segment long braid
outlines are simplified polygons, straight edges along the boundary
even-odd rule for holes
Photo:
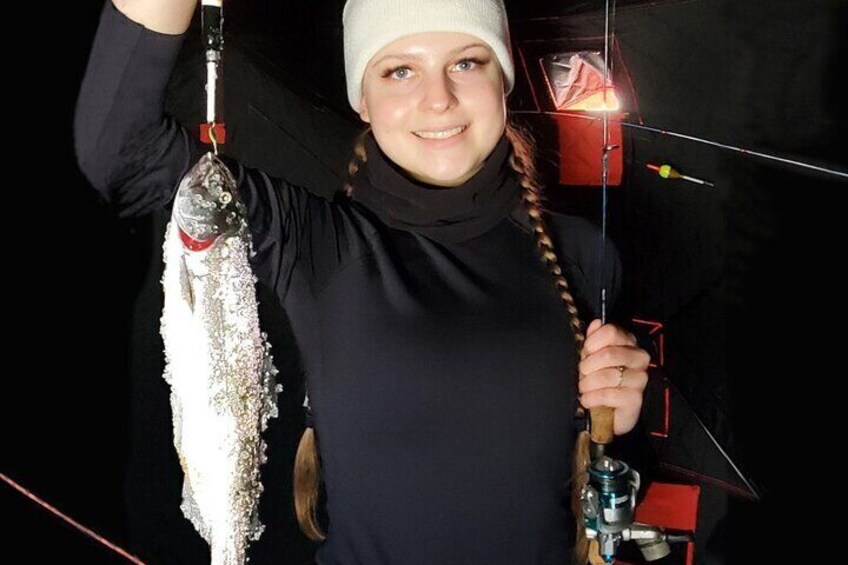
[[[509,123],[506,129],[506,134],[513,147],[508,161],[512,169],[517,173],[519,182],[523,188],[523,199],[532,223],[542,261],[546,264],[554,279],[555,284],[569,314],[572,327],[579,351],[585,338],[575,302],[558,261],[551,238],[544,223],[540,206],[542,198],[541,191],[533,158],[533,144],[531,134],[519,124]]]
[[[563,301],[569,316],[576,344],[576,352],[579,357],[585,338],[575,301],[557,258],[552,239],[549,235],[543,219],[541,207],[542,193],[534,158],[534,144],[532,134],[520,124],[510,121],[506,127],[506,134],[512,146],[509,162],[523,188],[523,200],[532,224],[540,257],[550,272],[560,297]],[[575,439],[571,489],[571,508],[576,521],[575,526],[575,544],[574,551],[577,563],[582,564],[588,562],[589,542],[585,534],[581,501],[581,490],[588,480],[590,434],[582,429]],[[582,408],[578,408],[578,415],[582,415]]]
[[[305,429],[299,442],[295,458],[293,477],[293,491],[295,511],[299,526],[305,535],[314,542],[324,540],[326,536],[318,524],[317,515],[317,505],[319,493],[320,477],[320,467],[317,437],[313,428],[308,426]]]
[[[575,301],[559,264],[551,238],[544,223],[541,206],[542,192],[535,164],[533,137],[527,129],[517,123],[511,121],[506,124],[505,133],[512,147],[509,163],[516,174],[523,189],[523,200],[532,223],[541,259],[550,272],[560,297],[563,301],[569,316],[576,344],[578,357],[585,338]],[[318,526],[315,517],[318,483],[318,466],[317,443],[314,439],[314,433],[307,427],[301,440],[296,458],[295,501],[298,521],[305,534],[313,540],[324,540],[324,535]],[[583,525],[582,508],[580,504],[580,492],[588,477],[589,447],[589,434],[585,431],[580,431],[575,442],[571,500],[572,511],[576,519],[575,532],[575,554],[579,563],[586,563],[588,552],[588,543]],[[352,179],[366,160],[365,139],[371,128],[366,128],[354,141],[354,154],[347,168],[347,177],[340,192],[347,198],[352,197],[353,191]],[[297,472],[306,479],[301,482],[302,488],[297,487]]]

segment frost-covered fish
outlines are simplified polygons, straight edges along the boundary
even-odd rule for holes
[[[259,498],[262,491],[259,468],[266,461],[265,444],[261,436],[269,418],[277,416],[276,397],[281,388],[276,383],[276,374],[266,336],[259,328],[254,276],[247,258],[252,251],[245,210],[237,195],[237,184],[225,164],[210,151],[185,175],[179,186],[163,246],[165,266],[162,282],[165,296],[160,328],[165,347],[165,380],[170,384],[174,429],[174,442],[184,474],[182,511],[210,546],[212,565],[244,564],[248,543],[259,538],[264,528],[258,517]]]

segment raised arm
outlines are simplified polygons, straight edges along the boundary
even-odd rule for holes
[[[74,143],[79,168],[93,186],[121,217],[138,216],[164,207],[170,203],[183,176],[209,148],[200,142],[197,136],[163,111],[166,88],[198,0],[105,0],[76,104],[74,123]],[[282,298],[286,293],[308,220],[317,198],[300,187],[267,175],[261,170],[245,166],[231,157],[220,154],[239,182],[239,191],[247,207],[256,255],[252,259],[258,276]]]
[[[116,7],[129,18],[149,29],[161,33],[179,35],[187,31],[199,0],[111,0]]]
[[[164,112],[164,101],[167,84],[183,42],[197,0],[134,0],[105,0],[76,104],[74,120],[74,143],[78,165],[90,183],[121,217],[140,215],[161,207],[170,201],[179,180],[187,169],[206,149],[197,138]],[[120,10],[114,2],[125,4],[138,17],[161,29],[184,30],[181,34],[164,33],[148,28]],[[167,5],[159,14],[154,8]]]

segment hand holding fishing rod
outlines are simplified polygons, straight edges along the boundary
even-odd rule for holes
[[[602,282],[600,289],[600,318],[589,325],[581,352],[578,389],[583,407],[589,409],[590,443],[587,481],[582,488],[580,499],[586,536],[590,541],[588,560],[593,564],[613,562],[620,542],[630,539],[637,540],[644,557],[649,560],[659,559],[670,553],[664,532],[658,528],[634,523],[636,499],[641,477],[624,462],[604,455],[605,446],[611,443],[614,435],[620,435],[633,429],[641,411],[643,393],[648,381],[647,370],[651,356],[637,346],[635,336],[607,322],[607,286]],[[602,203],[601,234],[599,249],[601,272],[605,271],[606,255],[609,161],[610,153],[621,148],[610,144],[608,110],[602,113],[603,138],[601,168]],[[609,108],[607,101],[610,79],[611,2],[614,10],[614,0],[605,0],[603,85],[604,109]]]
[[[614,436],[626,433],[634,428],[640,415],[643,393],[648,381],[649,354],[638,346],[634,335],[619,327],[596,319],[588,326],[579,366],[580,380],[578,384],[582,405],[590,410],[592,450],[589,468],[589,481],[584,489],[582,504],[588,538],[597,540],[598,548],[590,557],[612,564],[620,542],[634,540],[647,561],[663,558],[671,552],[667,542],[688,541],[689,537],[668,535],[660,528],[634,522],[636,496],[640,487],[640,475],[624,462],[604,455],[604,447],[612,442]]]
[[[650,360],[649,354],[638,346],[634,335],[622,328],[613,324],[603,324],[599,318],[589,324],[579,366],[580,379],[578,386],[583,406],[591,410],[594,422],[609,422],[609,424],[593,426],[592,435],[595,442],[601,444],[611,443],[613,435],[622,435],[633,429],[638,420],[642,403],[642,394],[648,382],[647,370]]]
[[[588,538],[597,540],[599,547],[589,555],[595,561],[600,555],[606,563],[612,562],[620,542],[629,537],[640,479],[638,473],[623,462],[604,455],[604,447],[612,442],[614,435],[621,435],[633,429],[641,412],[642,396],[648,380],[647,369],[651,357],[637,346],[635,337],[621,328],[596,318],[588,326],[579,364],[580,380],[578,384],[581,404],[590,411],[592,449],[589,468],[589,480],[583,490],[582,503]]]

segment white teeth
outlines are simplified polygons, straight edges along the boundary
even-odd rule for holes
[[[444,139],[452,136],[462,132],[465,128],[465,126],[459,126],[453,129],[440,132],[416,132],[414,133],[420,137],[430,139]]]

